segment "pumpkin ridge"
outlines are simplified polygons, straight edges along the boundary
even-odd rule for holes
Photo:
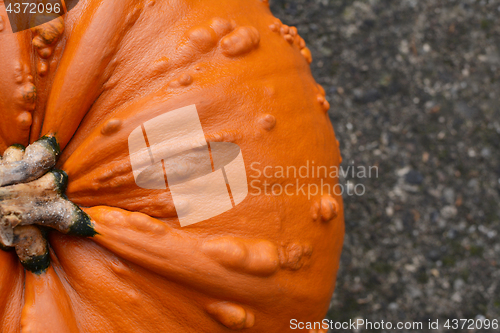
[[[79,331],[68,295],[65,289],[53,267],[49,267],[48,270],[41,274],[36,274],[26,271],[24,294],[24,304],[20,321],[21,333],[55,332],[68,333],[78,333]]]
[[[35,104],[37,93],[32,74],[31,75],[30,56],[26,50],[29,49],[30,31],[24,31],[16,34],[4,34],[0,31],[0,57],[2,61],[0,73],[0,153],[13,144],[28,145],[30,127],[32,123],[32,117],[31,113],[35,108]],[[5,8],[3,2],[0,6],[0,8]]]
[[[120,1],[101,2],[91,7],[90,11],[84,12],[83,17],[78,22],[71,36],[67,41],[55,75],[47,105],[41,133],[56,135],[62,149],[66,146],[91,106],[102,91],[102,86],[110,76],[109,65],[113,66],[112,60],[127,33],[138,19],[142,11],[143,1],[138,2],[134,0]],[[92,45],[92,52],[79,53],[80,45]],[[90,73],[82,79],[81,75],[76,77],[67,73],[85,72]],[[100,34],[99,43],[92,43],[88,40],[95,38],[96,34]],[[112,8],[114,15],[107,15]],[[98,48],[102,53],[97,52]],[[122,15],[118,15],[121,11]]]

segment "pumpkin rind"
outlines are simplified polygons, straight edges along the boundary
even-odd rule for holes
[[[263,182],[296,188],[295,179],[264,176],[262,168],[266,166],[302,166],[307,161],[324,166],[339,166],[340,154],[327,113],[329,106],[323,89],[314,82],[309,69],[310,52],[296,31],[273,17],[266,4],[256,0],[223,1],[81,0],[79,4],[62,18],[64,24],[48,58],[36,59],[43,64],[29,71],[37,88],[36,106],[23,104],[24,109],[34,110],[30,130],[0,128],[0,151],[14,143],[34,142],[42,135],[53,136],[63,149],[56,166],[69,174],[68,199],[82,207],[91,219],[97,233],[91,240],[52,232],[49,237],[53,266],[40,276],[27,275],[22,319],[15,315],[23,303],[18,283],[25,278],[12,253],[0,252],[0,269],[13,277],[0,283],[0,302],[9,301],[10,316],[0,311],[2,330],[16,332],[21,328],[12,321],[22,322],[21,330],[37,332],[35,323],[40,321],[71,332],[222,332],[240,329],[250,332],[284,332],[290,330],[289,320],[320,321],[326,313],[334,286],[344,232],[342,198],[326,190],[310,195],[275,196],[250,194],[241,204],[224,214],[185,228],[180,228],[171,194],[167,191],[142,189],[135,184],[128,153],[127,139],[132,130],[161,114],[189,105],[196,105],[207,141],[236,143],[241,149],[250,181],[257,180],[257,189],[263,190]],[[10,49],[0,52],[0,57],[11,56],[26,64],[30,37],[24,32],[11,38],[0,35],[0,46],[9,45]],[[16,102],[4,96],[31,80],[27,76],[18,84],[0,78],[1,121],[13,118],[2,111]],[[298,179],[298,185],[321,184],[319,179]],[[326,180],[331,189],[337,182],[334,177]],[[252,163],[262,172],[257,176]],[[14,65],[6,69],[14,73]]]

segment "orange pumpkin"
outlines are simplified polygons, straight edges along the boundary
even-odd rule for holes
[[[54,231],[48,232],[50,266],[39,269],[23,269],[14,251],[0,251],[0,332],[225,332],[242,329],[249,332],[289,332],[291,318],[303,322],[323,320],[334,288],[344,233],[342,198],[328,190],[305,194],[295,188],[307,184],[323,185],[318,177],[282,177],[271,171],[280,166],[339,166],[341,156],[327,112],[329,108],[324,91],[312,78],[309,67],[311,56],[296,28],[284,25],[272,15],[265,0],[226,0],[83,0],[64,16],[33,29],[13,34],[9,27],[4,4],[0,0],[0,153],[13,144],[30,145],[23,158],[2,161],[3,176],[13,180],[0,189],[16,191],[19,201],[30,182],[41,182],[53,165],[36,170],[22,179],[11,175],[21,159],[29,159],[41,135],[51,139],[62,149],[55,168],[64,170],[70,179],[65,195],[90,217],[88,225],[95,233],[73,236]],[[249,181],[261,194],[252,193],[234,208],[199,223],[181,228],[170,190],[140,188],[135,181],[129,154],[129,135],[142,124],[161,115],[195,104],[207,142],[232,142],[240,147]],[[294,195],[264,193],[264,182],[269,188],[289,185]],[[338,180],[330,177],[323,181],[331,188]]]

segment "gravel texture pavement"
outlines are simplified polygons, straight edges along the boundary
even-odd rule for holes
[[[339,322],[361,317],[371,321],[424,321],[440,319],[440,325],[453,318],[480,319],[500,319],[500,46],[500,0],[371,0],[363,1],[341,0],[271,0],[272,12],[286,24],[296,26],[315,57],[312,66],[315,77],[325,88],[331,105],[330,116],[342,149],[343,168],[378,166],[378,177],[342,177],[342,184],[364,185],[365,195],[345,195],[346,235],[336,290],[328,317]],[[447,332],[443,328],[431,332]]]

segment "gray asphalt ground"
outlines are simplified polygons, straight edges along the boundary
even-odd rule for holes
[[[341,183],[362,184],[367,192],[361,196],[345,196],[346,236],[336,290],[328,317],[336,321],[362,318],[372,321],[413,321],[426,323],[439,319],[441,329],[432,331],[424,328],[418,332],[448,332],[443,326],[447,319],[500,319],[500,84],[500,0],[365,0],[271,0],[271,9],[285,24],[295,25],[313,53],[314,61],[312,65],[314,76],[324,86],[332,106],[330,116],[342,148],[343,166],[378,166],[379,178],[343,177]],[[456,332],[496,332],[500,330],[460,330]]]

